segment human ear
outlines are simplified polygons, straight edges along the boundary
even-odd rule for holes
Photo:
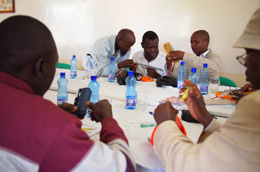
[[[209,44],[209,40],[207,39],[205,40],[207,45]]]
[[[37,60],[34,67],[34,72],[37,77],[42,77],[45,70],[45,66],[46,62],[45,61],[43,58],[41,58]]]
[[[142,48],[144,48],[144,43],[142,41],[141,44]]]

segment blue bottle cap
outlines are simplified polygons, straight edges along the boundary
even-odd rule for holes
[[[73,55],[73,58],[76,58],[76,55]]]
[[[114,57],[110,57],[110,60],[114,60]]]
[[[129,71],[128,74],[129,76],[133,76],[134,72],[133,71]]]
[[[191,72],[194,73],[196,73],[196,68],[191,68]]]
[[[65,77],[65,72],[60,72],[60,77]]]
[[[97,76],[91,76],[91,80],[96,80],[97,78]]]
[[[207,68],[208,64],[206,63],[204,63],[203,66],[205,68]]]
[[[182,61],[181,60],[180,65],[184,65],[184,61]]]

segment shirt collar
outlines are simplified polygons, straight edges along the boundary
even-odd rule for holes
[[[207,51],[200,55],[200,57],[204,57],[208,54],[209,50],[209,48]]]
[[[2,71],[0,71],[0,83],[2,83],[8,85],[17,89],[19,89],[29,93],[30,94],[34,94],[34,93],[30,86],[25,82],[16,77]]]

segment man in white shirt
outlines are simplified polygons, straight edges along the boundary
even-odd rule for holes
[[[143,49],[142,51],[136,52],[133,56],[133,61],[137,64],[137,68],[136,72],[141,74],[144,76],[149,76],[156,79],[167,74],[164,68],[166,62],[165,58],[166,56],[167,55],[159,51],[158,46],[159,39],[156,33],[152,31],[147,31],[143,36],[141,44]],[[148,65],[146,66],[152,66],[150,67],[144,67],[138,64]],[[158,69],[154,69],[153,67],[160,68]]]

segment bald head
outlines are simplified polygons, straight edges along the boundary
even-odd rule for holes
[[[205,40],[208,40],[209,42],[210,38],[210,37],[207,31],[203,30],[199,30],[195,32],[194,31],[193,35],[196,35],[200,37]]]
[[[135,42],[135,36],[133,31],[129,29],[123,29],[119,31],[118,34],[118,38],[122,39],[123,40],[130,39]]]
[[[126,52],[130,50],[131,46],[133,46],[135,42],[135,36],[133,31],[129,29],[123,29],[119,31],[117,37],[117,45],[121,52],[121,53],[125,54]]]
[[[0,23],[0,31],[1,35],[0,44],[0,70],[4,71],[8,73],[20,72],[22,70],[37,61],[38,59],[43,58],[46,60],[52,52],[57,51],[55,43],[53,39],[52,35],[49,30],[44,24],[37,20],[28,16],[14,16],[5,20]]]

